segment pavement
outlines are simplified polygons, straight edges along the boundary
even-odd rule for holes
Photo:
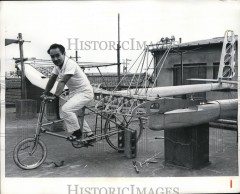
[[[44,134],[40,137],[47,146],[48,151],[46,160],[38,169],[28,170],[23,170],[16,166],[13,160],[13,150],[16,144],[24,138],[33,136],[38,118],[28,119],[16,119],[16,108],[6,108],[6,113],[5,150],[5,176],[8,177],[174,177],[219,176],[238,176],[238,153],[237,132],[228,130],[210,128],[209,147],[209,156],[210,164],[200,169],[190,169],[183,167],[173,165],[165,164],[164,159],[164,140],[154,138],[164,136],[163,131],[158,131],[144,130],[140,140],[138,143],[137,156],[135,159],[128,159],[123,153],[119,153],[108,145],[105,140],[99,141],[92,147],[77,149],[72,146],[71,143],[63,139]],[[134,160],[142,162],[158,153],[157,163],[150,163],[139,168],[140,173],[136,173],[131,162]],[[94,116],[87,121],[93,128],[94,122]],[[51,162],[59,163],[64,160],[63,166],[57,167]],[[68,134],[65,132],[58,132],[61,134]]]

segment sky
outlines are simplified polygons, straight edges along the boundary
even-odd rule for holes
[[[58,43],[62,44],[66,47],[68,56],[75,56],[75,50],[77,45],[80,61],[101,62],[108,62],[113,63],[117,62],[117,54],[112,45],[117,43],[117,28],[118,12],[120,15],[120,37],[122,45],[121,54],[121,62],[127,58],[131,60],[130,65],[134,62],[141,52],[141,45],[137,49],[137,44],[143,45],[143,43],[155,43],[163,37],[171,37],[173,34],[177,40],[181,37],[183,42],[195,41],[200,40],[223,36],[225,31],[229,29],[234,30],[235,34],[239,34],[240,28],[240,1],[232,0],[210,0],[196,1],[190,0],[174,1],[160,1],[62,1],[58,2],[54,1],[37,1],[1,2],[1,38],[17,39],[18,33],[22,33],[24,40],[31,41],[30,43],[24,42],[24,56],[29,58],[34,57],[42,59],[50,59],[46,51],[52,43]],[[14,70],[14,66],[13,57],[19,57],[19,49],[17,44],[13,44],[3,48],[5,60],[4,71]],[[116,72],[116,67],[102,68],[103,72]]]

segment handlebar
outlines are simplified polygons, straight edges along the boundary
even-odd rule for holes
[[[44,102],[50,101],[50,102],[56,99],[56,97],[54,96],[44,96],[43,99]]]
[[[56,96],[49,96],[45,94],[41,95],[40,98],[41,98],[43,102],[51,102],[57,98]],[[67,94],[69,94],[69,90],[67,89],[65,89],[61,94],[59,97],[60,98],[64,100],[66,99],[62,97],[69,95]]]

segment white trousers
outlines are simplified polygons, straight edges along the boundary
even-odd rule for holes
[[[82,119],[78,117],[82,112],[82,108],[90,102],[93,98],[93,94],[78,93],[71,96],[69,96],[69,98],[65,104],[62,107],[60,111],[60,117],[63,119],[66,126],[68,132],[72,132],[77,130],[80,129],[81,121]],[[89,136],[92,132],[91,129],[85,119],[84,118],[83,125],[83,129]]]

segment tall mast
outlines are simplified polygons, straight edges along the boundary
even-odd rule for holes
[[[117,51],[117,68],[118,80],[118,84],[120,81],[120,64],[121,66],[120,59],[120,16],[118,12],[118,36]],[[120,87],[119,88],[120,90]]]

